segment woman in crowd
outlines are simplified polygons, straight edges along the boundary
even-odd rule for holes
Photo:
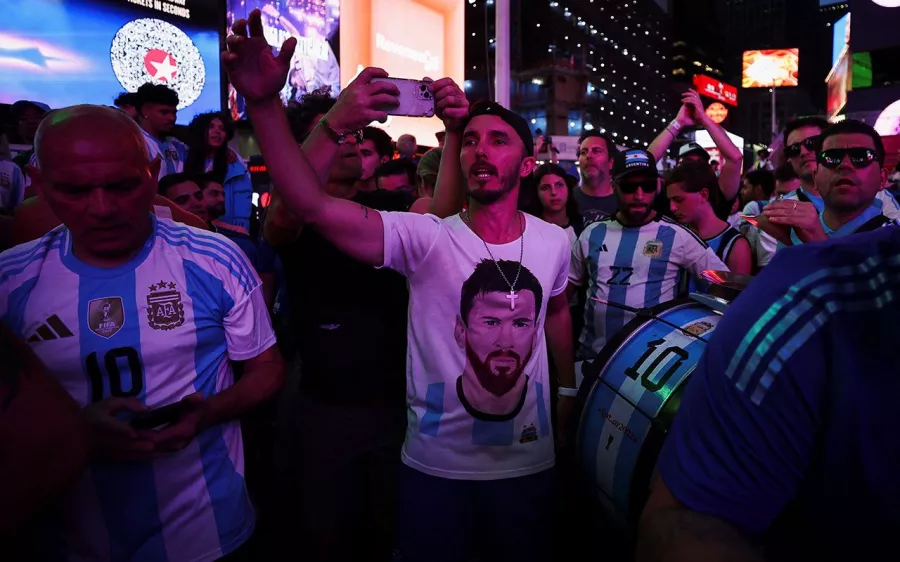
[[[249,172],[239,156],[227,145],[234,135],[234,126],[228,115],[223,112],[212,112],[196,115],[189,126],[189,143],[190,149],[184,169],[186,173],[197,176],[208,173],[222,182],[225,196],[225,213],[219,220],[249,232],[253,190]]]
[[[710,247],[732,272],[747,275],[751,273],[752,267],[751,248],[746,238],[734,227],[717,217],[714,210],[721,195],[718,186],[718,179],[711,167],[706,162],[689,162],[676,166],[666,184],[666,191],[674,217],[680,223],[688,227]],[[692,281],[691,291],[703,290],[703,287],[695,287]]]
[[[584,227],[577,201],[573,195],[573,191],[577,186],[577,179],[565,171],[561,166],[551,163],[540,165],[534,172],[533,183],[528,189],[537,190],[534,195],[525,199],[523,210],[549,223],[558,225],[566,231],[570,240],[570,244],[574,244]]]

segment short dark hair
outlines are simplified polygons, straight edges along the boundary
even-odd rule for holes
[[[750,185],[761,187],[764,193],[767,198],[771,197],[775,190],[775,176],[771,171],[764,169],[758,169],[760,170],[749,171],[745,176],[746,181],[750,183]]]
[[[382,129],[376,127],[368,126],[363,129],[363,140],[371,140],[375,145],[376,151],[381,158],[393,156],[393,142],[389,134]]]
[[[224,186],[224,178],[221,177],[211,172],[203,174],[197,175],[192,177],[192,181],[195,181],[202,191],[206,190],[210,183],[217,183]]]
[[[114,105],[119,108],[126,106],[138,107],[139,101],[137,93],[129,92],[122,92],[116,97],[114,101]]]
[[[774,179],[778,182],[785,182],[792,181],[799,178],[799,177],[790,162],[785,162],[774,170]]]
[[[809,116],[796,119],[788,123],[784,130],[783,137],[783,142],[784,146],[788,146],[788,138],[791,133],[796,130],[805,127],[816,127],[823,131],[829,127],[829,122],[824,117],[816,116]]]
[[[580,148],[584,141],[590,138],[595,137],[603,139],[606,143],[607,151],[610,156],[614,156],[618,150],[615,142],[610,135],[601,132],[595,129],[596,130],[586,131],[579,137],[578,144],[578,150],[580,154]]]
[[[821,133],[819,145],[821,149],[826,138],[833,136],[844,134],[861,134],[869,136],[872,139],[878,162],[880,166],[884,166],[885,154],[885,150],[883,142],[878,132],[869,125],[861,121],[850,119],[846,119],[837,123],[831,125]]]
[[[675,166],[665,183],[666,187],[675,184],[683,184],[682,190],[691,193],[698,193],[704,189],[708,190],[708,200],[714,209],[718,208],[723,198],[718,182],[718,178],[709,163],[703,161],[689,160]]]
[[[377,178],[405,174],[408,176],[411,186],[415,186],[416,180],[417,166],[415,162],[408,158],[400,158],[398,159],[390,160],[382,164],[376,168],[375,175],[376,181]]]
[[[172,187],[178,184],[188,182],[193,182],[198,184],[196,177],[186,173],[177,173],[173,174],[168,174],[158,181],[158,193],[163,196],[165,196],[166,192]]]
[[[138,103],[134,106],[139,110],[146,104],[151,103],[161,105],[177,107],[179,103],[179,98],[176,91],[164,85],[160,84],[145,83],[137,89],[135,101]]]
[[[468,325],[468,315],[473,307],[475,298],[480,295],[491,293],[509,293],[510,287],[500,273],[501,269],[508,279],[515,279],[520,267],[520,263],[516,261],[502,260],[498,261],[484,259],[476,266],[474,271],[462,285],[460,303],[460,315],[464,323]],[[535,321],[538,317],[541,309],[543,292],[539,281],[530,270],[523,265],[515,288],[518,293],[524,290],[533,292],[535,300]]]
[[[336,104],[336,99],[329,94],[322,91],[317,90],[303,95],[299,103],[293,103],[289,104],[286,110],[291,130],[294,137],[297,142],[303,142],[315,125],[314,121],[317,116],[327,113]]]

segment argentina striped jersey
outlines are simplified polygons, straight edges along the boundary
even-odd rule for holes
[[[221,236],[153,217],[153,232],[135,259],[108,270],[87,265],[72,254],[71,233],[61,225],[42,238],[0,254],[0,320],[31,345],[54,379],[82,406],[110,397],[133,397],[152,408],[170,404],[198,391],[208,398],[233,385],[231,362],[255,358],[275,343],[258,277],[236,245]],[[211,561],[229,553],[246,541],[254,529],[254,516],[244,484],[244,459],[239,422],[233,421],[206,429],[184,449],[146,462],[92,463],[66,497],[58,522],[44,543],[60,546],[53,559],[104,561]]]
[[[727,270],[726,266],[696,234],[669,218],[657,215],[651,222],[639,227],[625,226],[614,217],[588,225],[573,247],[569,281],[577,286],[588,285],[583,329],[579,339],[579,359],[590,359],[596,356],[610,338],[635,316],[624,310],[596,302],[594,298],[638,308],[648,308],[675,299],[678,293],[680,272],[685,269],[695,276],[705,269]]]

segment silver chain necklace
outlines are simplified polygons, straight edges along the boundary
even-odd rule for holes
[[[469,224],[473,233],[480,239],[496,267],[501,276],[510,289],[509,294],[505,296],[510,302],[510,309],[515,311],[515,302],[519,297],[515,291],[515,287],[518,282],[521,273],[524,254],[524,230],[525,226],[521,212],[518,213],[521,231],[520,238],[520,255],[516,277],[511,284],[496,259],[493,255],[487,243],[475,229],[470,217],[469,210],[465,209],[465,219]]]

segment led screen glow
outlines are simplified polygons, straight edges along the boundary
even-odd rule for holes
[[[345,86],[366,66],[376,66],[384,69],[393,77],[413,79],[451,77],[462,87],[464,83],[464,10],[468,3],[451,0],[342,0],[340,52],[341,56],[341,83]],[[444,127],[438,118],[391,117],[386,124],[373,124],[386,130],[394,139],[405,133],[415,135],[419,144],[434,146],[438,143],[433,135]]]
[[[799,49],[772,49],[744,51],[743,59],[742,87],[749,88],[793,87],[798,85],[799,55]]]
[[[314,0],[303,2],[281,2],[273,0],[228,0],[227,20],[229,28],[235,20],[248,17],[252,10],[260,8],[267,42],[277,50],[288,37],[296,37],[298,42],[288,79],[281,93],[282,102],[287,103],[292,100],[299,101],[304,94],[319,89],[335,97],[339,94],[341,77],[339,62],[335,53],[336,41],[340,23],[340,0]],[[245,118],[245,101],[228,85],[228,105],[234,120]]]
[[[177,91],[180,99],[178,122],[186,125],[196,113],[221,109],[221,86],[219,66],[220,38],[224,17],[215,0],[30,0],[25,10],[17,0],[0,0],[0,11],[16,16],[0,20],[0,103],[10,103],[22,99],[39,101],[56,108],[83,103],[110,105],[122,90],[133,91],[146,82],[165,84]]]

